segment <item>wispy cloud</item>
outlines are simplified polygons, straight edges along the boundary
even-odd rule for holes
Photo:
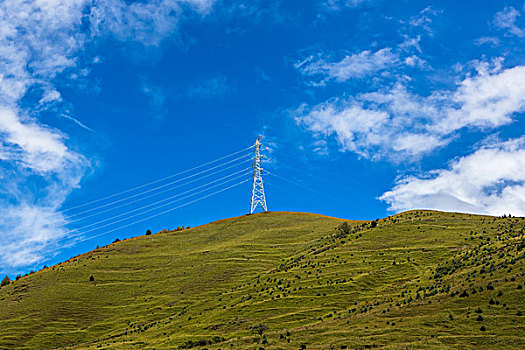
[[[303,105],[295,111],[296,121],[320,139],[334,135],[344,151],[352,151],[364,157],[373,159],[388,158],[394,160],[413,160],[440,147],[449,143],[455,136],[456,132],[464,128],[490,129],[511,123],[514,114],[525,110],[525,65],[503,70],[497,66],[491,67],[483,62],[476,62],[476,75],[470,76],[459,82],[455,90],[437,90],[427,96],[422,96],[409,92],[404,83],[397,83],[392,88],[384,89],[371,93],[364,93],[348,98],[334,98],[312,107]]]
[[[374,52],[367,50],[355,54],[347,55],[341,60],[334,62],[329,62],[327,58],[323,57],[310,56],[303,60],[295,64],[295,68],[301,71],[302,74],[309,76],[318,76],[322,79],[316,83],[321,85],[330,80],[334,80],[339,82],[343,82],[352,79],[358,79],[366,77],[386,69],[399,62],[398,54],[394,54],[390,48],[385,48]]]
[[[454,161],[450,164],[449,168],[433,170],[422,176],[412,176],[398,180],[394,188],[381,196],[381,200],[385,201],[390,204],[390,210],[399,211],[416,208],[420,208],[498,215],[510,213],[514,215],[525,216],[525,137],[503,142],[492,142],[482,147],[471,154]]]
[[[422,52],[421,45],[422,38],[432,36],[433,32],[431,25],[435,16],[440,15],[440,11],[435,10],[431,7],[427,7],[416,16],[412,17],[407,21],[400,21],[403,27],[399,44],[374,50],[369,49],[351,53],[345,53],[342,58],[336,59],[332,56],[342,56],[333,54],[319,53],[310,55],[297,61],[293,66],[302,74],[313,78],[306,83],[316,86],[323,86],[332,81],[340,82],[362,79],[380,77],[389,77],[403,75],[403,69],[414,68],[425,70],[430,68],[429,64],[421,57]]]
[[[492,37],[488,36],[486,37],[481,37],[475,40],[475,44],[478,45],[485,45],[487,44],[494,47],[498,46],[500,43],[499,39],[496,37]]]
[[[120,0],[109,0],[95,3],[90,9],[89,20],[91,25],[90,28],[92,35],[99,36],[110,34],[123,41],[137,41],[146,45],[159,45],[162,40],[166,38],[176,30],[183,9],[182,5],[188,5],[201,14],[207,14],[213,7],[215,0],[155,0],[147,2],[132,2]]]
[[[36,121],[24,116],[13,108],[0,107],[0,135],[4,136],[0,139],[4,149],[9,149],[14,158],[7,160],[18,164],[26,169],[39,174],[45,174],[53,172],[62,172],[64,168],[71,164],[76,164],[82,162],[82,157],[69,149],[64,142],[64,136],[57,131],[39,124]]]
[[[64,114],[59,115],[63,118],[70,120],[82,128],[86,130],[94,133],[95,131],[91,128],[87,126],[81,122],[77,119],[69,115],[65,114]]]
[[[442,11],[438,10],[431,6],[429,6],[419,12],[416,16],[411,17],[407,24],[414,28],[423,29],[429,36],[433,36],[434,32],[432,25],[434,19],[442,13]]]
[[[521,13],[513,7],[506,7],[501,11],[495,14],[493,24],[498,28],[506,30],[509,35],[513,35],[521,38],[525,37],[525,29],[518,26],[517,22],[521,15]]]

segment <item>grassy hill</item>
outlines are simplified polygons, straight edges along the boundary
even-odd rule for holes
[[[277,212],[233,218],[182,231],[161,233],[119,242],[71,259],[64,263],[27,276],[0,289],[0,349],[332,349],[372,348],[377,349],[525,349],[525,239],[523,218],[503,218],[424,211],[411,211],[374,222],[349,221],[309,214]]]

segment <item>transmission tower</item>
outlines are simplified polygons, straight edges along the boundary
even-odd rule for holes
[[[263,211],[267,212],[267,207],[264,190],[262,175],[261,161],[262,157],[260,150],[262,145],[261,143],[262,135],[259,135],[255,143],[254,148],[253,178],[252,191],[250,205],[250,214],[252,214],[260,204]]]

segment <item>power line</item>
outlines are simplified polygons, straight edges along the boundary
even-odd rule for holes
[[[156,214],[147,217],[136,221],[105,232],[72,242],[72,243],[62,246],[60,249],[63,249],[74,245],[80,242],[82,242],[116,231],[136,224],[150,219],[167,213],[178,209],[210,197],[217,194],[238,186],[249,181],[251,179],[247,179],[240,182],[222,189],[206,195],[204,196],[183,204]],[[52,252],[60,250],[59,249],[52,250],[42,252],[42,254],[46,254]]]
[[[94,200],[78,205],[56,212],[57,213],[61,213],[65,212],[82,207],[95,203],[127,193],[134,191],[138,189],[146,187],[166,180],[189,172],[203,167],[217,162],[219,161],[248,150],[253,147],[253,145],[248,147],[219,158],[189,169],[179,172],[151,182],[141,185],[113,194]]]
[[[97,227],[69,236],[64,239],[70,239],[91,232],[131,219],[146,213],[151,212],[158,209],[188,198],[225,184],[234,180],[242,177],[248,175],[248,172],[239,176],[235,177],[231,179],[210,187],[181,198],[174,200],[155,208],[149,209],[143,212],[129,216],[107,224]],[[152,204],[129,211],[125,213],[114,216],[97,222],[86,226],[68,231],[66,233],[70,233],[77,232],[86,228],[123,216],[151,206],[158,203],[152,203]],[[210,184],[222,180],[219,179],[193,189],[186,191],[186,193],[192,191],[196,189]],[[166,200],[171,199],[169,198],[159,201],[159,203]],[[61,240],[53,241],[50,243],[60,242]],[[243,169],[244,172],[250,168],[246,168],[248,169]],[[177,197],[178,195],[172,197]]]
[[[68,232],[75,232],[113,219],[141,210],[180,196],[194,191],[195,190],[202,188],[240,173],[245,173],[240,176],[235,177],[225,182],[226,183],[240,177],[247,175],[247,170],[251,168],[246,168],[239,171],[207,183],[163,199],[146,205],[126,212],[121,214],[116,215],[99,221],[70,231]],[[183,199],[187,198],[199,193],[201,193],[204,191],[201,191],[182,198]],[[211,187],[204,190],[205,191],[223,184],[222,183]],[[173,203],[173,201],[168,203],[161,206],[162,207]]]
[[[219,170],[198,178],[192,180],[187,182],[149,195],[111,208],[100,211],[96,213],[85,216],[68,222],[68,224],[84,220],[88,218],[102,214],[120,208],[130,205],[134,203],[142,201],[149,198],[154,197],[166,192],[176,189],[215,175],[226,170],[236,167],[247,162],[252,160],[248,159],[247,160]],[[67,219],[80,215],[80,214],[89,212],[109,206],[110,204],[114,204],[137,197],[137,195],[135,195],[104,205],[89,210],[84,212],[69,216],[64,218]],[[170,185],[174,183],[180,181],[176,181],[166,185]],[[57,220],[56,222],[61,221]],[[250,168],[246,168],[245,170]]]
[[[156,187],[130,196],[97,206],[93,208],[71,215],[66,217],[66,219],[90,212],[118,203],[149,193],[153,192],[157,190],[180,182],[204,173],[214,170],[223,166],[244,158],[251,156],[251,154],[247,154],[237,158],[205,170],[196,173],[174,181]],[[230,169],[229,168],[245,163],[240,161],[240,163],[230,167],[222,170]],[[221,172],[220,170],[215,173]],[[131,190],[125,191],[130,192]]]

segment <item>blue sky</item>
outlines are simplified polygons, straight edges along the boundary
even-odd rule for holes
[[[525,216],[525,54],[525,1],[437,1],[327,0],[294,1],[180,0],[135,1],[115,0],[7,0],[0,3],[0,273],[13,275],[50,265],[112,241],[180,225],[194,226],[218,219],[245,214],[249,203],[249,182],[133,225],[133,221],[189,202],[248,178],[244,157],[213,177],[206,177],[110,211],[81,212],[122,198],[122,205],[132,196],[152,186],[76,209],[69,209],[203,164],[253,145],[258,134],[264,134],[267,176],[266,192],[269,210],[305,211],[352,219],[374,219],[407,209],[422,208],[499,215],[506,213]],[[201,193],[160,208],[153,203],[202,185]],[[235,173],[239,178],[227,178],[207,187],[210,181]],[[248,153],[244,151],[213,166]]]

